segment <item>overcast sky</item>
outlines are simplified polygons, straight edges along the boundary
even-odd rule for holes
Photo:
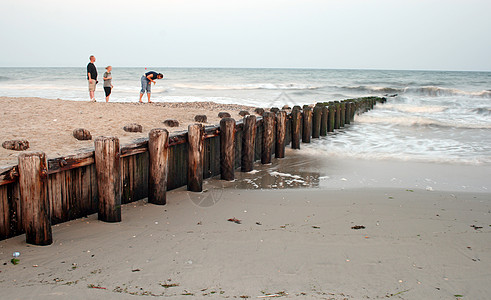
[[[117,0],[0,0],[0,66],[86,66],[89,54],[95,54],[99,65],[127,66],[214,67],[319,68],[457,70],[491,70],[491,0],[261,0],[151,0],[139,1]]]

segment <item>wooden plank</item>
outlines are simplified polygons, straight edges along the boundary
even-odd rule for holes
[[[0,186],[0,240],[6,239],[6,238],[10,237],[10,210],[7,187],[5,184],[4,186]]]

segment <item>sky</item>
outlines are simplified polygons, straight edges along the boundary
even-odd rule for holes
[[[159,67],[216,67],[285,68],[370,69],[491,71],[491,0],[247,0],[147,0],[143,1],[113,0],[0,0],[0,67],[65,67],[86,66],[89,54],[95,55],[99,64],[126,67],[154,66]]]

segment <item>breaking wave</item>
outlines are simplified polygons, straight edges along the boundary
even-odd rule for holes
[[[345,86],[341,88],[350,91],[356,91],[365,93],[376,94],[409,94],[423,96],[439,97],[446,96],[463,96],[485,98],[491,98],[491,90],[487,90],[477,91],[473,92],[460,90],[458,89],[446,88],[435,86],[410,87],[398,88],[390,87],[368,86]]]
[[[323,86],[319,86],[306,84],[298,84],[294,83],[284,84],[262,83],[257,84],[248,84],[226,85],[207,85],[185,84],[175,84],[174,87],[179,88],[188,89],[211,90],[259,90],[263,89],[268,90],[313,90],[323,88]]]
[[[358,123],[377,124],[386,124],[404,126],[423,126],[444,127],[449,128],[472,129],[491,129],[491,124],[474,123],[460,122],[442,121],[436,120],[429,118],[413,116],[403,117],[379,117],[366,115],[362,115],[357,118]]]

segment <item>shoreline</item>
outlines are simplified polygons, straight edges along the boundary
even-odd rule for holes
[[[488,282],[491,255],[489,249],[491,234],[489,193],[457,193],[417,190],[367,188],[339,190],[305,189],[271,190],[249,190],[226,188],[214,193],[214,205],[202,206],[199,198],[207,193],[190,193],[181,188],[168,193],[168,205],[158,206],[140,201],[122,206],[123,222],[111,224],[98,221],[95,215],[53,226],[54,245],[41,247],[25,244],[23,235],[0,242],[0,258],[8,264],[1,266],[0,285],[5,296],[26,299],[79,299],[96,298],[117,299],[148,295],[179,299],[186,295],[201,298],[219,299],[246,296],[253,298],[275,294],[289,298],[314,299],[342,299],[383,298],[397,295],[401,299],[450,298],[460,294],[469,299],[484,299],[491,291]],[[9,262],[13,251],[20,251],[20,264],[15,266]],[[228,221],[229,217],[241,220],[241,225]],[[359,230],[351,229],[357,225],[366,227]]]

